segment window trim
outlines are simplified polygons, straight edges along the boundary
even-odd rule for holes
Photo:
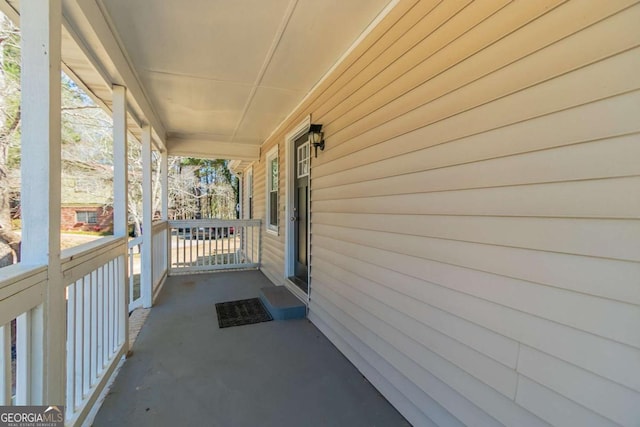
[[[93,210],[77,210],[76,209],[75,214],[76,223],[81,223],[89,225],[97,225],[99,222],[99,216],[97,211]],[[79,220],[79,214],[84,214],[85,217],[86,215],[86,221],[83,221]],[[90,216],[95,216],[95,221],[93,222],[90,221]]]
[[[276,160],[278,165],[276,189],[276,204],[279,203],[280,194],[279,183],[280,179],[279,148],[278,144],[267,152],[266,157],[265,168],[266,178],[265,183],[266,181],[265,219],[266,231],[271,234],[279,235],[279,211],[276,207],[276,212],[277,212],[275,220],[276,224],[275,225],[271,224],[271,191],[272,185],[271,164],[274,159]]]

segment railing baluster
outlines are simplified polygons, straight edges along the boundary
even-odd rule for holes
[[[75,305],[75,337],[76,343],[75,350],[75,365],[74,369],[75,381],[75,406],[77,407],[81,406],[83,398],[83,388],[82,384],[83,374],[82,370],[83,352],[83,302],[84,296],[82,284],[83,279],[79,279],[74,285],[76,294]]]
[[[72,284],[66,287],[67,293],[67,324],[66,367],[67,371],[66,386],[66,403],[67,411],[73,411],[75,407],[75,376],[73,375],[75,368],[75,345],[76,341],[75,330],[76,321],[75,310],[75,301],[76,297],[75,292],[75,284]]]
[[[120,318],[119,314],[120,310],[119,280],[118,269],[118,258],[112,260],[113,286],[113,296],[114,308],[113,313],[114,319],[113,346],[111,350],[113,354],[117,349],[119,342],[119,338]]]
[[[120,279],[120,259],[116,257],[113,261],[114,275],[114,299],[115,305],[114,316],[115,320],[114,341],[114,345],[113,352],[116,352],[121,342],[122,310],[122,282]]]
[[[172,228],[169,227],[167,232],[168,234],[168,238],[169,244],[167,248],[168,252],[168,271],[176,265],[175,262],[173,252],[173,239]],[[177,249],[179,245],[179,234],[180,233],[176,232],[176,237],[175,241],[176,247],[176,254],[175,258],[177,259],[178,255],[177,254]]]
[[[111,261],[109,262],[106,267],[107,273],[107,280],[106,284],[107,290],[107,295],[106,304],[107,302],[106,317],[107,325],[106,332],[107,336],[105,341],[106,347],[105,355],[106,355],[105,359],[108,360],[110,359],[113,343],[112,339],[113,321],[113,312],[112,314],[113,306],[112,277]]]
[[[89,368],[90,378],[89,385],[90,387],[94,385],[98,376],[98,354],[100,350],[98,343],[98,274],[100,273],[96,270],[91,273],[91,326],[90,330],[91,338],[90,344],[91,352],[90,370]]]
[[[134,268],[133,245],[128,248],[129,255],[128,260],[129,258],[129,304],[131,304],[134,300]]]
[[[16,318],[16,386],[16,405],[27,405],[30,400],[30,364],[31,344],[30,337],[31,311],[27,311]]]
[[[210,237],[208,240],[208,249],[207,256],[208,260],[207,265],[212,265],[212,252],[211,254],[212,246],[212,240]]]
[[[11,322],[8,323],[0,327],[0,405],[11,406],[12,396],[12,366],[11,343]]]
[[[110,261],[111,279],[112,304],[111,309],[112,325],[110,340],[111,338],[111,344],[109,349],[110,353],[110,359],[116,348],[117,344],[118,318],[117,313],[118,308],[117,287],[117,279],[115,265],[115,260]]]
[[[104,266],[101,266],[98,271],[98,294],[99,298],[98,305],[98,347],[97,351],[98,355],[98,365],[97,370],[100,374],[102,372],[106,363],[104,342],[105,332],[105,306],[106,302],[105,293],[105,270]]]
[[[118,304],[119,308],[118,313],[118,319],[119,325],[118,332],[119,338],[117,348],[114,350],[117,351],[124,342],[127,332],[125,329],[127,326],[126,318],[128,315],[128,304],[125,304],[125,265],[125,260],[122,256],[117,258],[116,257],[117,270]]]
[[[82,360],[83,384],[83,395],[87,395],[90,388],[90,378],[91,336],[91,274],[85,276],[82,283],[83,289],[83,316],[84,314],[83,323],[83,356]]]

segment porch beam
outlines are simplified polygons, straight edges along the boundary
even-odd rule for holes
[[[0,11],[6,15],[9,19],[17,25],[19,22],[19,13],[13,5],[11,4],[6,0],[0,0]]]
[[[63,405],[65,401],[65,336],[66,326],[64,286],[62,279],[60,253],[61,159],[61,0],[29,0],[21,3],[22,61],[21,79],[22,115],[21,207],[23,228],[21,263],[31,266],[48,265],[48,276],[43,306],[22,316],[30,316],[26,331],[29,335],[28,395],[23,396],[26,402],[37,404]]]
[[[233,159],[253,161],[259,159],[260,153],[260,147],[259,143],[254,144],[248,143],[239,143],[223,142],[198,138],[167,138],[167,147],[169,154],[173,155],[217,159]]]
[[[152,264],[153,260],[152,254],[153,248],[153,237],[152,222],[153,216],[152,191],[152,169],[151,165],[152,149],[152,142],[151,129],[149,125],[142,126],[142,148],[141,152],[143,172],[142,179],[143,214],[142,229],[142,235],[143,239],[141,259],[141,278],[140,282],[143,307],[148,308],[152,307],[153,291],[153,279],[152,274],[153,268]]]
[[[113,212],[113,233],[115,237],[124,237],[124,247],[121,253],[128,254],[128,248],[127,242],[128,236],[128,157],[126,88],[118,85],[113,85],[112,89],[113,127],[113,148],[114,186],[113,191],[114,195]],[[118,272],[119,276],[117,283],[124,283],[124,291],[121,296],[120,306],[124,312],[117,314],[123,317],[120,327],[119,336],[125,338],[123,343],[125,354],[128,350],[128,317],[127,312],[129,291],[128,270],[128,263],[123,260],[122,267]]]

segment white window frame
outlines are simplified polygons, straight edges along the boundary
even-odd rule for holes
[[[276,187],[277,197],[278,203],[281,196],[279,186],[280,168],[278,150],[278,144],[267,152],[266,157],[266,163],[265,167],[266,171],[266,200],[265,207],[266,205],[265,217],[266,231],[272,234],[278,235],[279,231],[279,212],[276,208],[276,225],[271,224],[271,202],[270,191],[273,186],[272,183],[271,164],[274,159],[278,162],[277,180]]]
[[[97,211],[93,210],[76,210],[75,213],[76,218],[75,218],[77,223],[83,223],[89,225],[97,225],[99,221],[99,216]],[[90,216],[95,216],[95,221],[93,222],[90,221]],[[84,216],[86,220],[82,220],[84,221],[79,220],[79,216]]]

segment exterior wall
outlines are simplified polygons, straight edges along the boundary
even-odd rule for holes
[[[254,219],[262,219],[261,252],[261,270],[275,284],[282,285],[284,281],[284,240],[285,234],[284,221],[286,220],[285,209],[286,168],[284,143],[276,138],[262,147],[260,160],[253,163],[253,199]],[[279,176],[278,213],[278,234],[266,230],[266,200],[267,196],[266,189],[266,154],[278,143]],[[247,201],[246,197],[247,191],[245,182],[244,200],[245,208]]]
[[[264,154],[276,143],[280,145],[280,236],[264,235],[263,270],[277,283],[282,282],[285,208],[284,135],[305,115],[324,125],[327,149],[312,160],[312,245],[310,318],[413,425],[533,426],[544,425],[636,425],[640,419],[640,221],[640,120],[640,5],[633,1],[403,1],[384,19],[263,146],[261,161],[254,164],[255,216],[264,219],[265,189]]]
[[[113,215],[112,208],[106,206],[113,202],[113,194],[112,171],[108,166],[96,164],[88,164],[64,160],[61,179],[61,198],[62,202],[61,213],[61,230],[104,231],[112,230],[113,224]],[[97,224],[79,223],[76,218],[76,211],[97,212]]]
[[[255,219],[262,218],[264,224],[264,204],[263,195],[260,196],[262,205],[261,216],[255,216],[255,210],[253,218],[251,217],[249,207],[249,188],[250,182],[248,173],[253,169],[250,166],[243,171],[241,181],[242,189],[241,193],[242,219]],[[248,231],[243,238],[243,249],[253,262],[257,262],[260,257],[261,249],[258,243],[260,235],[264,236],[264,230],[254,230],[253,227],[250,235]],[[271,279],[273,281],[281,285],[282,279],[278,283],[272,273],[268,273],[267,274],[263,264],[262,269]],[[254,191],[253,200],[256,201],[255,186],[253,190]]]

